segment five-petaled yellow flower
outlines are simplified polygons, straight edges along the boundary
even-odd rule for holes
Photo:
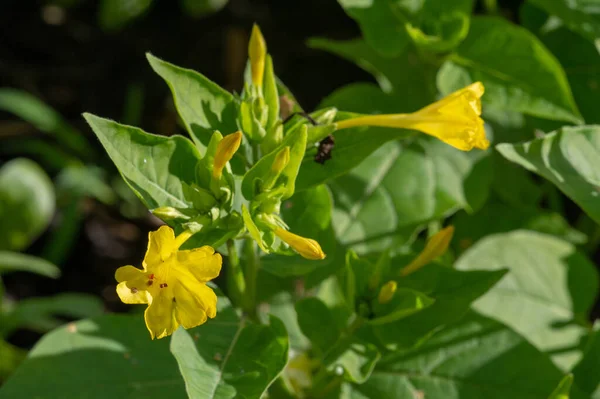
[[[148,304],[145,314],[145,322],[152,338],[162,338],[171,334],[181,325],[185,328],[191,328],[204,323],[208,317],[212,318],[216,316],[217,297],[213,290],[205,284],[219,275],[223,259],[211,246],[205,246],[191,250],[179,250],[179,247],[193,234],[187,231],[175,237],[173,230],[167,226],[161,226],[157,231],[149,233],[149,244],[143,263],[143,270],[130,266],[119,267],[114,275],[118,282],[117,293],[123,302],[129,304]]]
[[[343,129],[358,126],[377,126],[417,130],[433,136],[450,145],[461,150],[468,151],[474,148],[485,149],[489,148],[489,142],[485,136],[484,123],[481,117],[481,98],[484,92],[484,85],[480,82],[476,82],[451,94],[440,100],[413,113],[405,114],[371,115],[357,117],[337,122],[337,129]]]

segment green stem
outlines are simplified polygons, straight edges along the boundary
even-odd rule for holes
[[[243,309],[248,313],[249,317],[255,320],[257,319],[257,314],[256,310],[257,306],[256,299],[256,287],[258,271],[260,266],[255,244],[253,239],[247,239],[244,246],[244,252],[246,261],[245,274],[246,279],[245,283],[246,287],[245,297],[243,303]]]
[[[241,302],[246,290],[246,284],[235,245],[233,240],[227,240],[227,245],[229,265],[229,269],[227,275],[227,286],[229,295],[235,305],[239,305]]]

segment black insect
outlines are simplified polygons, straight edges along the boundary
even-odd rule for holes
[[[335,140],[334,136],[330,134],[322,140],[319,144],[317,152],[314,159],[316,162],[323,165],[328,160],[332,158],[332,154],[331,153],[335,145]]]
[[[314,158],[315,162],[324,165],[326,161],[332,158],[332,154],[331,153],[335,145],[335,140],[334,136],[330,134],[321,141],[320,142],[318,148],[317,153]],[[290,120],[296,115],[299,115],[307,119],[313,126],[319,125],[308,113],[304,112],[296,112],[289,115],[283,122],[283,125]]]

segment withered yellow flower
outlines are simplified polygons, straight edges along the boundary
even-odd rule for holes
[[[447,96],[440,100],[413,113],[405,114],[366,115],[337,122],[337,129],[343,129],[358,126],[376,126],[417,130],[435,137],[448,144],[460,150],[468,151],[474,148],[485,149],[489,148],[489,142],[485,136],[484,123],[481,117],[481,98],[484,92],[484,85],[480,82],[476,82]]]
[[[391,280],[382,286],[379,292],[378,297],[378,302],[381,304],[385,304],[391,301],[397,289],[397,282],[392,280]]]
[[[279,238],[285,242],[303,257],[312,260],[323,260],[326,256],[317,241],[294,234],[282,228],[278,228],[273,231]]]
[[[422,251],[409,265],[400,270],[400,276],[405,276],[414,272],[432,261],[446,252],[454,233],[454,226],[448,226],[431,237],[426,244],[425,248]]]
[[[116,270],[115,277],[118,282],[117,293],[122,301],[127,304],[148,304],[144,317],[148,329],[152,338],[160,339],[173,333],[180,325],[187,329],[203,324],[209,318],[215,318],[217,298],[213,290],[205,284],[219,275],[223,259],[211,246],[205,246],[191,250],[179,250],[179,247],[193,234],[185,232],[176,237],[169,226],[161,226],[157,231],[149,233],[148,247],[143,263],[143,270],[130,266],[123,266]]]
[[[237,131],[224,137],[218,144],[214,158],[213,171],[213,176],[216,180],[220,179],[224,167],[231,159],[235,153],[239,149],[242,139],[243,135],[241,131]]]
[[[258,25],[254,25],[252,31],[249,43],[248,51],[249,55],[251,70],[253,84],[258,87],[262,87],[265,67],[266,49],[266,43]]]

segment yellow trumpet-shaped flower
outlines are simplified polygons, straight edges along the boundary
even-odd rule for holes
[[[391,280],[382,286],[379,292],[378,297],[378,302],[381,304],[385,304],[391,301],[397,289],[397,285],[396,281]]]
[[[326,256],[317,241],[294,234],[282,228],[278,228],[273,231],[279,238],[285,242],[303,257],[312,260],[323,260]]]
[[[370,115],[353,118],[337,122],[337,129],[343,129],[358,126],[377,126],[417,130],[433,136],[458,149],[466,151],[476,148],[487,149],[490,142],[486,139],[483,120],[481,118],[481,104],[480,99],[485,91],[482,82],[476,82],[447,96],[440,100],[413,113],[405,114]]]
[[[241,131],[237,132],[226,136],[218,143],[214,159],[213,170],[213,178],[216,180],[220,179],[224,167],[231,159],[235,153],[239,149],[242,139],[243,135]]]
[[[253,84],[258,87],[262,87],[265,67],[266,49],[266,43],[258,25],[254,25],[251,34],[248,51],[249,55],[251,70]]]
[[[290,146],[286,146],[278,152],[276,156],[272,165],[271,169],[274,174],[280,174],[289,162],[290,158]]]
[[[152,338],[160,339],[173,333],[180,325],[187,329],[203,324],[209,318],[215,318],[217,298],[213,290],[205,284],[219,275],[223,259],[211,246],[205,246],[191,250],[179,250],[179,248],[193,233],[185,232],[176,237],[169,226],[161,226],[157,231],[149,233],[149,244],[143,263],[143,270],[130,266],[123,266],[116,270],[115,277],[118,283],[116,290],[121,300],[127,304],[148,304],[144,317],[148,329]]]
[[[438,257],[444,254],[447,250],[454,233],[454,226],[448,226],[437,233],[430,238],[422,252],[407,266],[400,271],[400,276],[405,276],[414,272]]]

